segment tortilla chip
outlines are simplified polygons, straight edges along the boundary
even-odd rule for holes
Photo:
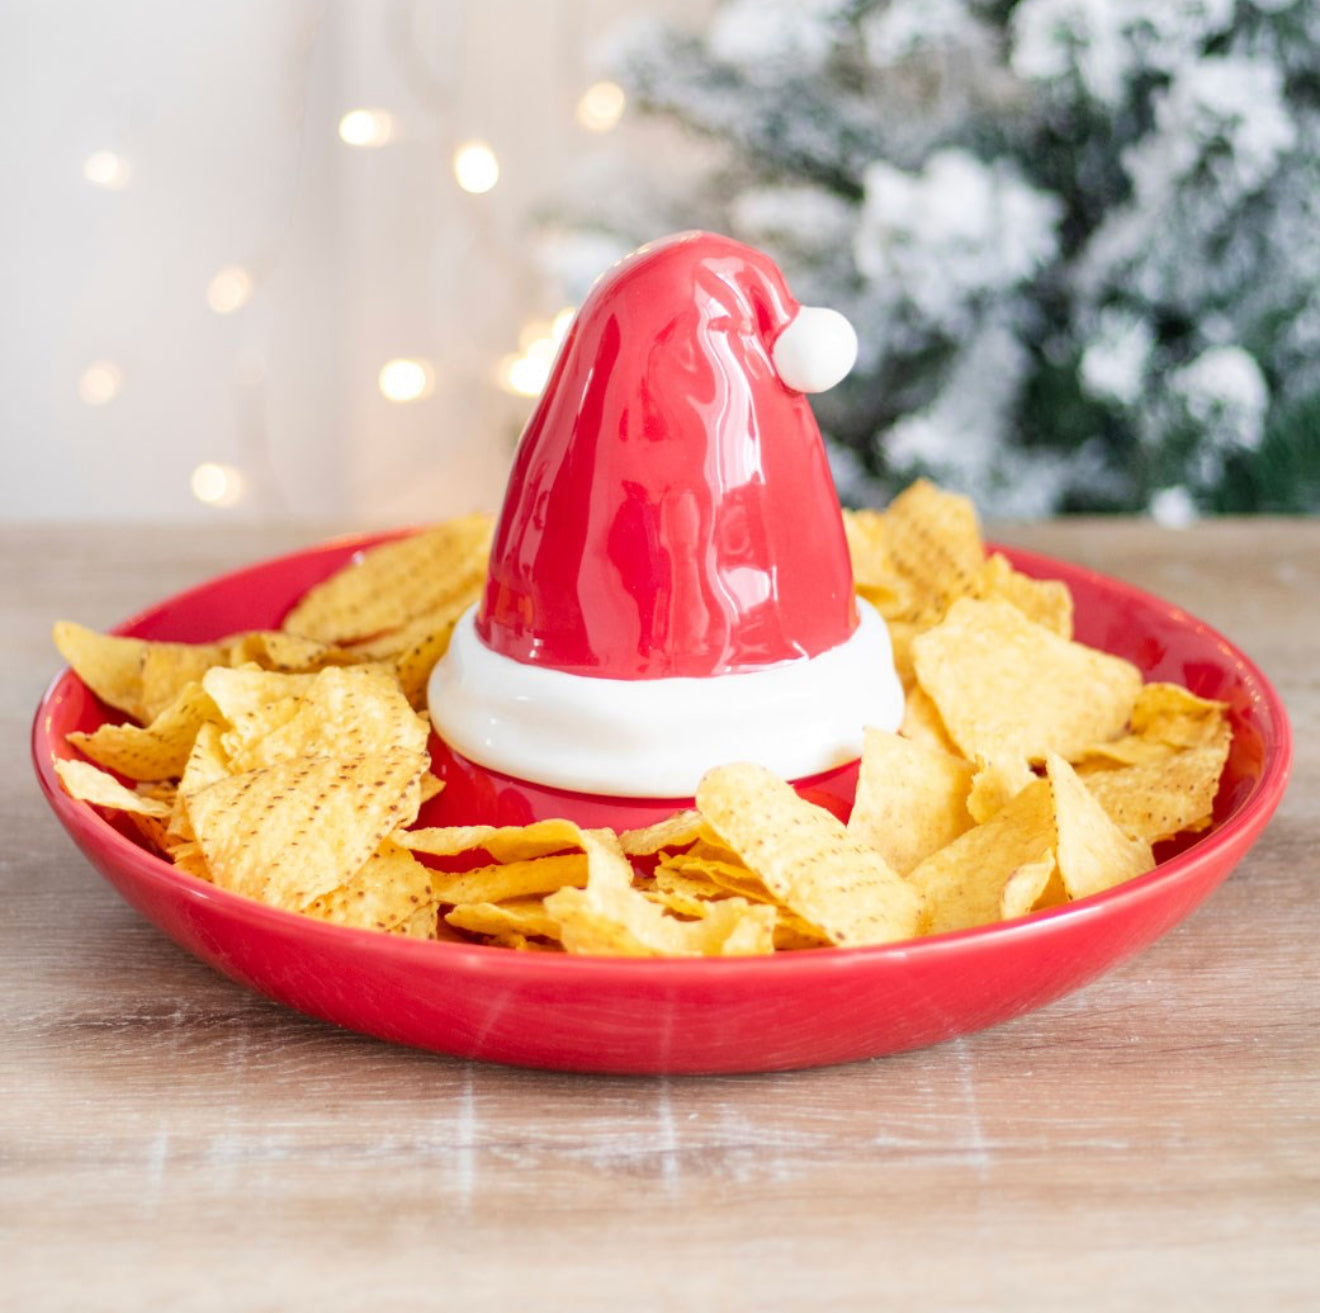
[[[1073,599],[1068,586],[1059,580],[1039,580],[1018,572],[1001,553],[993,553],[981,566],[971,583],[970,596],[983,600],[997,598],[1013,605],[1030,620],[1039,624],[1065,639],[1073,638]]]
[[[200,684],[186,685],[173,702],[145,728],[130,724],[105,724],[92,733],[73,732],[67,740],[98,764],[134,780],[151,781],[177,777],[183,773],[196,736],[203,724],[217,720],[220,712]]]
[[[1000,900],[999,919],[1010,920],[1025,916],[1040,908],[1046,898],[1051,881],[1057,872],[1057,861],[1054,853],[1050,851],[1037,860],[1027,862],[1015,869],[1004,884]]]
[[[700,920],[679,921],[634,888],[617,884],[594,884],[585,889],[566,888],[546,899],[545,907],[558,924],[565,948],[572,953],[623,956],[715,956],[772,953],[775,909],[731,898],[702,905],[704,914]]]
[[[1129,837],[1123,833],[1064,759],[1055,753],[1047,756],[1047,775],[1053,794],[1057,841],[1055,851],[1059,872],[1069,899],[1074,900],[1102,891],[1152,869],[1155,861],[1149,844]]]
[[[910,884],[923,895],[922,934],[939,934],[991,923],[1000,919],[1005,901],[1016,907],[1021,903],[1023,885],[1032,881],[1054,846],[1055,837],[1053,797],[1049,781],[1039,779],[1017,795],[986,823],[970,829],[949,845],[930,856],[909,875]],[[1018,873],[1029,866],[1034,874],[1023,876]]]
[[[141,671],[142,720],[148,723],[154,720],[179,697],[183,690],[193,684],[201,682],[207,670],[225,662],[225,646],[219,643],[195,644],[150,642],[145,645]]]
[[[916,620],[941,616],[955,599],[968,593],[984,561],[984,549],[973,504],[965,497],[939,488],[925,480],[919,480],[894,499],[884,514],[885,539],[893,565],[912,585],[914,599],[905,618]]]
[[[1142,684],[1140,672],[1129,662],[1064,639],[1025,618],[1014,606],[1000,600],[982,601],[963,598],[955,603],[942,623],[913,641],[917,679],[935,704],[953,742],[968,758],[1042,760],[1049,752],[1073,756],[1097,742],[1122,733]]]
[[[329,666],[352,664],[360,658],[339,648],[295,635],[277,631],[251,631],[226,639],[223,664],[235,667],[253,663],[265,670],[286,673],[314,673]]]
[[[420,616],[466,597],[469,604],[476,600],[485,572],[493,521],[484,514],[455,519],[361,553],[348,566],[309,591],[284,620],[282,630],[325,643],[342,644],[369,639],[401,627]]]
[[[866,731],[855,805],[848,824],[849,833],[881,854],[893,871],[905,876],[930,854],[949,844],[973,824],[966,804],[973,774],[968,763],[937,748],[869,727]]]
[[[1227,703],[1201,698],[1181,686],[1168,683],[1151,683],[1143,686],[1138,695],[1131,716],[1132,733],[1141,738],[1179,748],[1209,747],[1231,736],[1226,719]]]
[[[138,720],[144,720],[141,671],[147,647],[144,640],[105,635],[69,621],[60,621],[53,626],[52,638],[61,655],[82,681],[103,702]]]
[[[497,863],[532,859],[583,847],[583,833],[575,823],[565,819],[551,819],[522,826],[497,827],[489,826],[441,827],[404,831],[393,837],[412,851],[439,857],[446,857],[479,850],[487,852]]]
[[[957,758],[963,756],[949,735],[938,709],[927,693],[919,686],[913,686],[906,696],[903,721],[899,731],[902,736],[915,743]]]
[[[227,735],[225,741],[235,773],[262,768],[297,757],[353,757],[399,749],[418,754],[425,754],[430,726],[420,719],[402,694],[393,676],[377,667],[325,668],[298,692],[294,714],[286,719],[287,701],[282,699],[270,704],[264,732],[256,733],[262,714],[256,711],[245,723],[241,742]],[[232,672],[215,671],[214,676],[225,676]]]
[[[228,724],[223,740],[225,751],[230,757],[241,757],[250,745],[259,742],[297,716],[303,698],[317,677],[312,674],[289,674],[265,671],[255,666],[236,668],[214,667],[206,672],[201,683]]]
[[[579,887],[586,886],[589,870],[586,854],[574,853],[563,855],[514,860],[451,875],[433,872],[433,884],[438,901],[444,904],[499,903],[549,894],[567,886]]]
[[[686,810],[674,814],[645,828],[626,831],[619,836],[623,852],[630,856],[640,857],[652,855],[664,849],[682,848],[689,846],[701,835],[702,821],[699,813],[694,810]]]
[[[350,881],[392,831],[413,818],[420,803],[419,779],[424,765],[418,754],[397,750],[350,759],[317,758],[295,759],[221,780],[187,798],[188,816],[217,885],[289,910],[298,910]]]
[[[445,916],[446,923],[471,933],[485,935],[505,935],[516,934],[558,940],[560,933],[559,924],[545,909],[543,901],[539,898],[520,898],[501,903],[466,903],[457,906]]]
[[[967,809],[977,824],[984,823],[1036,778],[1027,763],[1020,758],[1002,758],[990,759],[978,754],[975,772],[967,802]]]
[[[844,527],[849,549],[856,593],[887,618],[897,618],[911,609],[914,601],[912,585],[899,574],[890,557],[886,544],[885,517],[880,511],[868,510],[843,511]]]
[[[737,763],[710,771],[698,785],[697,808],[725,844],[733,849],[778,900],[841,946],[880,943],[910,937],[917,929],[920,899],[874,849],[856,839],[835,816],[801,799],[791,787],[763,767]]]
[[[54,759],[53,766],[67,793],[74,799],[116,810],[156,818],[167,818],[172,810],[168,804],[133,792],[118,782],[113,776],[86,762],[72,760]]]
[[[1205,747],[1184,749],[1165,759],[1096,773],[1085,777],[1085,785],[1121,830],[1130,837],[1154,844],[1173,838],[1180,833],[1201,831],[1210,825],[1220,778],[1229,753],[1227,740]]]
[[[340,925],[366,929],[393,930],[435,903],[431,885],[431,872],[406,850],[386,839],[367,862],[342,885],[320,896],[302,909],[308,915]]]

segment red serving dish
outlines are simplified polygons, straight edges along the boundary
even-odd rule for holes
[[[1280,698],[1256,666],[1226,639],[1185,611],[1117,580],[1046,557],[1002,549],[1026,574],[1063,579],[1074,591],[1079,639],[1134,661],[1149,679],[1177,681],[1199,694],[1229,701],[1234,740],[1209,832],[1163,847],[1156,870],[1108,892],[1011,922],[893,945],[729,959],[621,959],[526,953],[446,942],[426,942],[333,926],[245,899],[182,873],[143,846],[127,824],[62,792],[51,758],[73,756],[64,735],[114,719],[68,669],[55,679],[37,708],[31,744],[38,779],[56,815],[88,858],[132,906],[186,949],[232,978],[307,1014],[391,1041],[467,1057],[545,1068],[616,1073],[764,1072],[830,1064],[917,1048],[981,1029],[1032,1010],[1084,985],[1166,933],[1224,880],[1259,835],[1284,794],[1291,760],[1290,730]],[[244,628],[275,627],[299,596],[362,550],[394,534],[339,540],[228,574],[144,610],[115,631],[148,638],[204,642]]]

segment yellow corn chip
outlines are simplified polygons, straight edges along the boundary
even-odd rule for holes
[[[1052,751],[1065,756],[1077,754],[1099,741],[1117,736],[1125,726],[1142,682],[1139,671],[1126,661],[1064,639],[1025,618],[1014,606],[999,600],[981,601],[963,598],[955,603],[942,623],[915,639],[913,647],[918,680],[935,704],[952,740],[966,757],[1040,759]]]
[[[581,830],[581,842],[588,859],[589,875],[589,887],[596,888],[606,886],[631,887],[634,873],[631,863],[622,849],[618,836],[608,829]]]
[[[650,887],[645,890],[646,896],[656,903],[681,916],[695,918],[703,917],[706,903],[730,896],[727,892],[703,875],[667,866],[659,866]]]
[[[909,621],[886,618],[890,639],[895,671],[906,694],[911,697],[915,689],[916,683],[912,652],[912,643],[916,636],[929,626],[919,625]]]
[[[225,640],[223,664],[233,667],[254,664],[265,670],[286,673],[313,673],[328,666],[353,664],[361,658],[342,649],[281,631],[251,631]]]
[[[102,726],[92,733],[71,733],[67,739],[93,761],[120,774],[139,781],[161,780],[178,776],[183,772],[197,734],[203,724],[216,720],[219,714],[215,705],[199,683],[186,686],[169,706],[145,728],[130,724]]]
[[[426,803],[443,791],[446,783],[428,770],[423,774],[421,782],[421,802]]]
[[[145,645],[141,671],[142,721],[150,723],[175,701],[184,689],[195,683],[201,682],[208,668],[225,662],[225,647],[221,643],[201,644],[165,643],[150,642]]]
[[[588,877],[588,860],[584,853],[521,859],[450,875],[432,872],[433,884],[438,901],[445,904],[496,903],[548,894],[566,886],[585,887]]]
[[[503,935],[517,934],[558,940],[560,932],[558,922],[546,911],[542,900],[538,898],[520,898],[501,903],[465,903],[456,907],[444,917],[448,924],[471,933],[486,935]]]
[[[697,808],[725,844],[734,850],[778,900],[840,945],[879,943],[909,937],[916,932],[920,899],[875,850],[855,839],[835,816],[800,799],[790,786],[762,767],[737,763],[710,771],[701,781],[697,795]]]
[[[493,522],[489,516],[475,515],[449,521],[430,529],[366,551],[340,572],[310,590],[286,617],[281,629],[326,643],[349,643],[382,635],[465,595],[473,602],[483,579]]]
[[[144,640],[105,635],[69,621],[60,621],[53,626],[52,636],[56,647],[72,669],[101,701],[139,720],[144,719],[142,699],[142,665],[147,646]]]
[[[639,857],[652,855],[664,849],[682,848],[691,845],[700,835],[702,823],[699,813],[692,809],[676,813],[645,828],[626,831],[619,836],[623,852],[628,855]]]
[[[260,714],[246,720],[240,741],[227,734],[225,741],[235,773],[263,768],[291,758],[318,756],[350,757],[382,752],[397,748],[418,754],[425,753],[430,727],[418,717],[390,674],[375,667],[326,668],[314,676],[297,697],[295,715],[284,721],[287,709],[283,701],[273,704],[263,733],[254,734]],[[242,672],[215,671],[211,674],[221,678]]]
[[[980,567],[971,583],[970,596],[981,599],[998,598],[1012,604],[1028,618],[1065,639],[1073,637],[1073,600],[1068,586],[1059,580],[1039,580],[1018,572],[1002,554],[994,553]]]
[[[389,834],[414,816],[420,801],[419,779],[425,762],[417,754],[397,750],[344,760],[325,758],[296,759],[221,780],[187,798],[188,816],[217,885],[290,910],[298,910],[349,881]]]
[[[1051,881],[1057,870],[1055,855],[1052,850],[1036,861],[1025,863],[1014,870],[1003,886],[999,910],[999,919],[1010,920],[1025,916],[1042,905]]]
[[[437,923],[438,907],[434,902],[418,908],[408,917],[386,932],[398,936],[429,940],[440,939],[462,942],[461,937],[447,927],[441,930]]]
[[[1215,798],[1228,753],[1227,740],[1205,747],[1184,749],[1165,759],[1091,774],[1084,779],[1087,787],[1118,827],[1131,837],[1154,845],[1182,833],[1202,830],[1211,823]]]
[[[428,613],[396,632],[405,641],[392,658],[399,681],[405,695],[415,707],[425,707],[428,682],[434,667],[447,650],[456,622],[476,599],[476,587],[469,593],[465,593],[448,606]]]
[[[186,801],[190,796],[230,775],[229,763],[222,746],[222,730],[215,723],[206,723],[198,732],[181,777],[169,828],[170,832],[190,839],[195,837],[186,818]]]
[[[1004,903],[1020,904],[1023,882],[1032,878],[1018,875],[1019,870],[1044,863],[1055,842],[1053,797],[1049,781],[1039,780],[1024,789],[986,823],[968,830],[951,844],[930,856],[909,875],[910,884],[923,895],[922,933],[937,934],[988,924],[1001,918]],[[1044,874],[1047,881],[1054,862]]]
[[[967,809],[977,824],[984,823],[1036,778],[1024,759],[1008,757],[989,759],[978,753],[975,772],[967,800]]]
[[[176,868],[199,879],[214,883],[214,879],[199,845],[194,840],[174,845],[170,851],[170,857]]]
[[[885,542],[885,522],[883,513],[873,510],[845,511],[843,515],[845,533],[849,548],[856,592],[887,618],[900,616],[911,609],[914,599],[912,585],[898,573],[891,560]]]
[[[653,877],[659,890],[684,889],[694,894],[703,889],[710,891],[704,896],[709,898],[736,895],[754,902],[775,902],[774,897],[759,878],[736,859],[729,861],[687,854],[665,856],[657,866]]]
[[[229,726],[224,736],[225,751],[231,755],[241,755],[248,745],[260,741],[293,719],[299,711],[302,699],[316,678],[314,674],[288,674],[264,671],[254,665],[235,669],[215,667],[206,672],[201,683]]]
[[[522,826],[498,827],[482,826],[426,828],[402,832],[394,836],[397,841],[413,851],[439,857],[452,856],[476,850],[486,851],[498,862],[509,862],[536,858],[583,846],[583,832],[571,820],[551,819]]]
[[[939,751],[956,758],[962,756],[957,746],[950,737],[937,708],[925,690],[918,686],[913,686],[906,694],[904,717],[900,730],[901,735],[916,744]]]
[[[968,498],[941,489],[924,480],[918,480],[893,501],[884,514],[885,541],[894,566],[911,584],[915,595],[907,619],[940,616],[956,598],[967,594],[984,560],[984,551],[974,507]]]
[[[620,884],[599,884],[584,889],[564,888],[545,900],[546,911],[557,921],[564,946],[571,953],[630,956],[700,956],[768,953],[773,951],[775,909],[732,898],[702,905],[704,914],[701,920],[683,921],[675,919],[637,890]]]
[[[1177,750],[1173,745],[1130,734],[1107,742],[1090,745],[1071,763],[1080,775],[1086,776],[1092,773],[1106,771],[1122,766],[1161,761],[1170,758]]]
[[[52,763],[66,791],[74,799],[124,812],[156,818],[167,818],[172,810],[168,804],[133,792],[122,785],[111,775],[86,762],[57,759]]]
[[[302,909],[309,915],[338,925],[392,931],[435,902],[432,891],[431,872],[406,850],[386,839],[367,862],[342,885],[318,897]]]
[[[1207,747],[1231,736],[1226,719],[1227,703],[1200,698],[1181,686],[1167,683],[1150,683],[1140,690],[1131,714],[1132,734],[1142,738],[1180,748]]]
[[[1073,900],[1107,889],[1152,869],[1155,861],[1149,844],[1129,837],[1123,833],[1064,759],[1056,754],[1049,754],[1046,762],[1049,783],[1052,789],[1057,837],[1055,850],[1058,867],[1067,896]]]
[[[894,871],[905,876],[930,854],[950,843],[973,824],[966,805],[973,774],[968,763],[936,748],[868,727],[866,731],[855,805],[847,828],[852,835],[879,852]]]

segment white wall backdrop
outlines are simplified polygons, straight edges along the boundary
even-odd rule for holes
[[[2,519],[346,517],[365,523],[422,520],[497,502],[514,438],[531,402],[523,396],[551,319],[568,294],[541,275],[527,248],[528,222],[590,176],[609,176],[608,161],[655,147],[627,116],[609,132],[610,96],[583,110],[579,98],[599,78],[599,37],[644,6],[624,0],[233,0],[217,5],[152,0],[0,0],[0,434],[7,477],[0,481]],[[466,193],[455,178],[454,151],[472,140],[488,143],[500,166],[499,182],[483,194]],[[386,113],[352,119],[343,131],[375,140],[355,147],[341,139],[340,121],[356,108]],[[668,15],[705,12],[709,0],[665,4]],[[391,360],[417,361],[383,377]]]

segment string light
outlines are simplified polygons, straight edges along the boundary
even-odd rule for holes
[[[424,360],[401,358],[388,361],[379,371],[378,380],[379,389],[385,398],[396,403],[412,402],[430,395],[434,385],[434,375],[430,364]]]
[[[83,164],[83,175],[85,180],[93,185],[112,191],[122,190],[128,185],[131,175],[131,170],[127,159],[107,149],[92,153]]]
[[[123,380],[121,371],[113,362],[99,361],[91,364],[83,372],[78,383],[78,393],[84,403],[91,406],[105,405],[116,398],[121,389]]]
[[[208,462],[198,465],[192,472],[190,485],[193,496],[204,504],[220,507],[234,506],[243,496],[243,477],[241,471],[229,465]]]
[[[572,322],[575,311],[573,307],[565,307],[558,312],[551,321],[531,320],[520,333],[521,351],[504,356],[498,364],[497,379],[502,389],[514,395],[526,397],[537,397],[543,392],[553,367],[557,351]]]
[[[374,108],[356,108],[344,114],[338,124],[338,135],[344,143],[357,148],[374,149],[384,146],[393,138],[395,131],[394,116],[384,109]]]
[[[211,279],[206,292],[207,304],[212,311],[220,315],[228,315],[242,308],[251,298],[254,286],[252,275],[243,266],[231,266],[220,270]]]
[[[461,189],[472,194],[482,194],[491,190],[499,180],[500,174],[499,162],[492,148],[484,142],[474,141],[461,145],[455,152],[453,159],[454,175]]]
[[[594,133],[605,133],[617,126],[626,108],[626,96],[622,87],[611,81],[600,81],[587,88],[579,100],[576,109],[576,117],[580,126]]]

